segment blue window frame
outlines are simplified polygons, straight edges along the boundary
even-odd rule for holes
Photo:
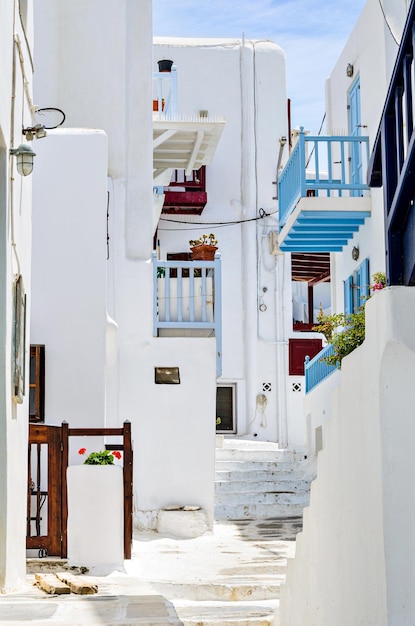
[[[344,312],[348,314],[356,312],[359,307],[363,304],[365,300],[370,294],[370,285],[369,260],[367,257],[355,271],[355,272],[344,281]]]

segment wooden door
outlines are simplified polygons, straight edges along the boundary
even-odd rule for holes
[[[66,467],[63,460],[65,447],[62,438],[62,428],[57,426],[29,424],[28,474],[27,513],[27,549],[39,549],[39,556],[66,556]]]

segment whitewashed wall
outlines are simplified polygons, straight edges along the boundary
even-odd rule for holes
[[[325,446],[318,456],[318,477],[312,486],[310,506],[305,512],[303,533],[297,537],[296,556],[289,564],[286,583],[281,594],[281,626],[299,626],[307,622],[322,626],[358,624],[397,625],[404,626],[412,624],[415,607],[413,594],[415,545],[413,534],[415,507],[410,497],[414,467],[412,444],[414,434],[413,407],[415,398],[412,380],[415,363],[415,336],[411,315],[404,315],[404,311],[413,311],[415,306],[415,291],[410,288],[394,287],[378,292],[367,304],[367,335],[365,343],[342,361],[342,385],[334,394],[334,416],[327,422]]]
[[[18,7],[11,2],[2,2],[1,6],[0,35],[0,74],[2,78],[2,88],[0,92],[0,331],[0,503],[0,592],[12,591],[24,583],[26,570],[25,558],[27,503],[27,453],[29,332],[26,337],[26,384],[23,404],[17,404],[12,398],[12,386],[11,373],[12,351],[13,281],[21,273],[27,298],[27,320],[30,314],[30,280],[32,176],[23,178],[17,173],[15,159],[9,157],[9,149],[26,142],[21,132],[23,122],[26,127],[32,123],[28,100],[23,91],[23,75],[17,44],[13,49],[13,38],[15,34],[22,44],[21,50],[29,95],[33,87],[31,62],[33,32],[32,25],[32,12],[30,2],[22,22],[26,29],[27,41],[18,14]],[[13,54],[15,54],[15,90],[13,93]]]
[[[38,175],[34,183],[32,290],[31,342],[45,344],[45,423],[59,425],[64,419],[72,427],[105,426],[106,411],[105,405],[106,331],[107,323],[106,286],[107,137],[103,131],[59,129],[49,132],[46,138],[38,142]],[[75,458],[72,450],[71,461]]]

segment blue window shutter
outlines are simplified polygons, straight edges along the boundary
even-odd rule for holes
[[[345,314],[349,314],[353,312],[353,276],[349,276],[344,282],[344,310]]]
[[[370,285],[369,264],[369,260],[367,257],[362,263],[359,268],[360,274],[360,292],[361,300],[359,306],[365,301],[362,298],[367,298],[370,294]]]
[[[369,260],[367,257],[356,270],[357,296],[355,307],[357,309],[362,305],[363,305],[366,299],[369,295],[370,290],[369,277]]]

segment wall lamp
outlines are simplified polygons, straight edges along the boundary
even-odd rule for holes
[[[354,72],[354,68],[353,64],[349,63],[348,64],[346,68],[346,74],[349,78],[353,77]]]
[[[33,169],[33,159],[36,154],[27,144],[21,144],[16,148],[10,150],[10,154],[16,157],[16,165],[18,173],[22,176],[26,176],[31,174]]]

